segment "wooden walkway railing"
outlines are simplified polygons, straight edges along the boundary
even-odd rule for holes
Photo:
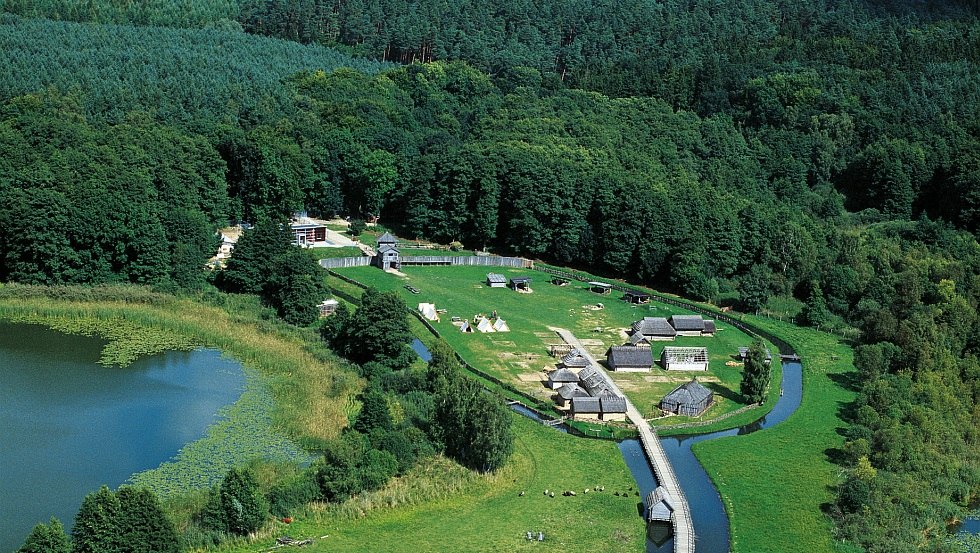
[[[690,509],[682,489],[658,438],[649,424],[628,398],[622,392],[605,371],[600,369],[598,373],[602,376],[608,387],[618,395],[626,398],[627,416],[637,429],[645,452],[655,474],[658,484],[667,490],[676,503],[673,517],[674,553],[695,553],[695,534]],[[555,329],[559,336],[567,343],[583,352],[584,356],[594,365],[598,367],[598,363],[571,332],[565,329]]]

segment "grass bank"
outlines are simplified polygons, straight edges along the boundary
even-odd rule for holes
[[[803,358],[803,395],[800,408],[783,423],[758,433],[715,440],[696,444],[694,450],[722,496],[731,523],[731,548],[734,553],[790,552],[827,553],[834,551],[831,522],[823,513],[824,506],[832,500],[839,467],[831,462],[828,454],[841,446],[843,440],[839,432],[846,425],[839,417],[840,409],[855,398],[849,385],[854,371],[851,349],[833,336],[773,320],[747,317],[748,321],[782,338],[792,345]]]
[[[643,550],[646,530],[637,508],[642,499],[635,495],[635,485],[615,443],[577,438],[559,433],[514,414],[513,426],[515,433],[515,453],[501,470],[489,475],[475,474],[441,458],[391,482],[385,489],[357,497],[341,505],[313,505],[294,519],[292,525],[281,525],[252,543],[231,545],[220,551],[246,552],[274,546],[275,537],[286,533],[297,538],[313,538],[314,542],[306,551],[378,551],[415,553],[419,551],[583,551],[634,552]],[[546,540],[530,542],[524,538],[526,531],[543,531]],[[584,493],[585,487],[605,486],[605,491]],[[576,490],[576,497],[561,496],[562,490]],[[557,490],[556,497],[544,494],[544,489]]]

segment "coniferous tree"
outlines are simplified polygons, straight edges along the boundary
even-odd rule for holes
[[[120,537],[127,553],[177,553],[180,549],[179,537],[172,523],[166,515],[155,494],[149,489],[127,486],[118,490],[116,494],[119,500],[121,514],[118,522]]]
[[[122,553],[124,550],[118,523],[121,512],[121,507],[118,497],[108,487],[103,485],[98,491],[88,494],[84,499],[76,516],[72,531],[72,553]]]
[[[71,549],[71,544],[68,537],[65,533],[63,526],[57,518],[52,517],[48,524],[38,523],[27,537],[23,545],[18,549],[17,553],[70,553]]]
[[[392,420],[386,398],[379,387],[374,384],[370,384],[361,395],[362,407],[355,420],[353,428],[359,432],[367,434],[376,429],[385,430],[391,430],[393,426]]]
[[[268,506],[251,471],[247,469],[231,469],[225,477],[220,487],[220,501],[228,532],[238,535],[246,535],[259,529],[268,515]]]
[[[767,395],[771,377],[771,365],[766,362],[764,344],[757,339],[749,347],[743,369],[743,377],[741,383],[741,392],[748,403],[763,403]]]

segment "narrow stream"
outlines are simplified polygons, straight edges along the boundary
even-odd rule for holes
[[[729,553],[729,526],[727,516],[717,490],[691,450],[693,444],[703,441],[723,437],[747,434],[771,427],[787,419],[800,405],[802,394],[802,366],[800,362],[783,362],[781,388],[783,392],[772,411],[760,420],[738,428],[692,436],[677,436],[661,438],[661,442],[690,506],[697,542],[697,553]],[[640,490],[640,497],[645,498],[658,484],[638,438],[619,442],[619,449]],[[648,538],[646,552],[651,553],[669,553],[673,551],[672,537],[658,545]],[[542,423],[541,415],[521,405],[515,404],[510,406],[514,411]],[[416,339],[411,346],[425,360],[432,358],[424,344]],[[558,425],[556,430],[568,433],[568,426]],[[977,522],[968,520],[963,527]]]

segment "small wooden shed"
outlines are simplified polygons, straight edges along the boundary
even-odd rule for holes
[[[486,280],[488,287],[495,288],[507,288],[507,280],[505,276],[501,274],[497,273],[488,273]]]
[[[651,295],[640,290],[630,289],[625,292],[622,299],[628,303],[635,304],[645,304],[649,303],[651,299]]]
[[[595,281],[592,281],[588,283],[589,285],[589,290],[593,292],[598,294],[605,295],[610,294],[612,290],[612,285],[608,283]]]
[[[531,287],[530,287],[532,279],[529,277],[512,277],[509,284],[510,288],[518,292],[531,292]]]

